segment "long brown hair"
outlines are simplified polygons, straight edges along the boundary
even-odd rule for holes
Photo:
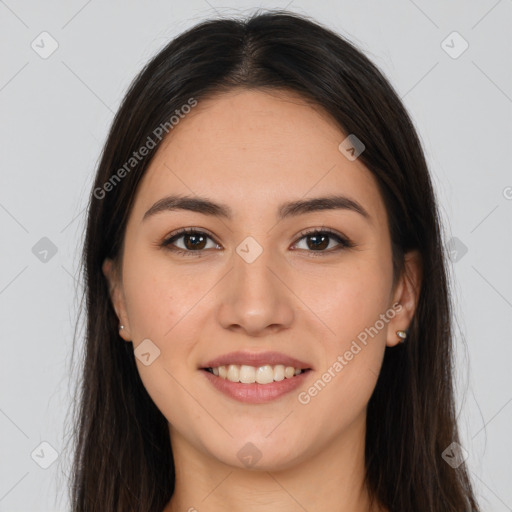
[[[99,164],[90,197],[83,253],[84,293],[86,301],[85,344],[74,418],[75,449],[71,485],[73,512],[162,511],[174,492],[175,474],[167,421],[154,404],[139,378],[132,347],[118,336],[118,322],[101,267],[105,258],[119,258],[127,220],[140,181],[160,144],[158,126],[171,130],[169,119],[184,105],[239,87],[291,91],[325,109],[345,134],[355,134],[367,147],[358,158],[376,178],[388,212],[395,280],[403,270],[404,252],[417,248],[422,257],[423,280],[407,343],[386,351],[380,376],[368,405],[366,443],[366,481],[372,497],[393,512],[458,512],[479,510],[464,463],[454,469],[442,459],[443,450],[458,440],[452,380],[452,337],[450,292],[436,200],[424,154],[413,124],[392,86],[370,60],[352,43],[307,17],[280,10],[254,14],[245,19],[216,19],[204,21],[175,38],[150,61],[132,83],[114,119]],[[155,147],[133,165],[132,154],[151,139]]]

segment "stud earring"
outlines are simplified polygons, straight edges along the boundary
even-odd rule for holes
[[[406,339],[408,334],[406,330],[399,330],[395,332],[400,339],[400,343],[403,343]]]
[[[119,331],[123,330],[124,329],[124,325],[120,325],[119,327]]]

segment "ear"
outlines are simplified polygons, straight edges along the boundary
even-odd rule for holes
[[[393,295],[392,305],[397,303],[401,305],[394,308],[396,312],[395,316],[389,321],[388,328],[386,345],[391,347],[396,345],[402,341],[397,335],[395,331],[408,329],[417,306],[421,287],[422,273],[422,262],[420,252],[416,250],[407,252],[404,256],[404,269],[395,287]]]
[[[130,330],[124,293],[121,280],[113,261],[109,258],[106,258],[103,263],[102,270],[107,280],[111,300],[120,324],[125,328],[119,331],[119,335],[126,341],[131,341]]]

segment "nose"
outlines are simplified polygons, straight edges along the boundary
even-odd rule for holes
[[[270,251],[264,250],[252,263],[247,261],[237,253],[233,253],[233,267],[224,281],[223,287],[219,294],[218,320],[222,327],[229,330],[242,332],[253,337],[263,336],[270,333],[275,333],[291,326],[294,318],[293,294],[286,282],[286,277],[281,267],[271,256]]]

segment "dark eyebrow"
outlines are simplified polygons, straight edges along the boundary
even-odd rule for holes
[[[361,204],[354,200],[342,195],[329,195],[331,196],[321,197],[311,199],[288,202],[283,204],[279,207],[277,216],[279,220],[298,215],[319,211],[340,209],[353,211],[361,215],[371,223],[371,217]],[[229,220],[233,217],[232,209],[227,205],[215,203],[207,198],[195,196],[191,196],[170,195],[159,200],[144,214],[143,221],[156,214],[164,211],[185,210],[192,211],[206,215],[213,216],[222,217]]]

